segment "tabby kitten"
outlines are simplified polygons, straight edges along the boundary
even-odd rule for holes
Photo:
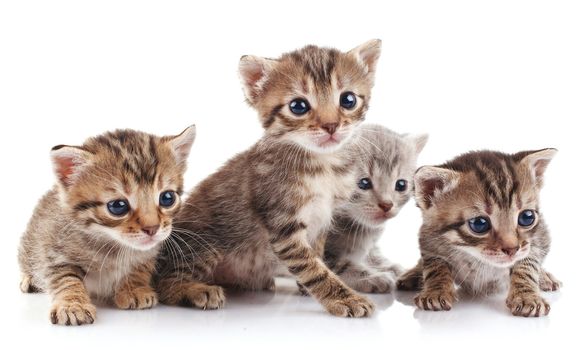
[[[326,264],[348,285],[358,291],[369,293],[388,293],[395,289],[396,278],[403,271],[399,265],[393,264],[382,255],[376,243],[384,230],[384,224],[387,220],[396,216],[412,195],[413,191],[412,181],[416,168],[416,160],[427,141],[427,135],[410,136],[398,134],[384,127],[375,125],[367,125],[362,127],[358,135],[358,141],[352,146],[357,157],[358,170],[353,182],[354,189],[350,199],[336,210],[334,217],[334,223],[326,239],[324,254]]]
[[[555,148],[536,151],[526,151],[510,155],[492,151],[470,152],[439,166],[420,167],[414,178],[417,203],[422,210],[423,220],[419,238],[422,259],[419,266],[403,276],[398,285],[405,288],[422,285],[422,290],[414,300],[419,308],[436,311],[450,310],[457,297],[456,284],[466,292],[476,295],[493,293],[510,285],[506,303],[512,314],[524,316],[541,316],[549,314],[550,306],[540,295],[540,289],[558,289],[561,283],[540,267],[550,248],[550,237],[539,207],[539,194],[543,181],[543,173],[556,152]]]
[[[205,309],[221,308],[225,300],[223,289],[218,285],[252,289],[274,288],[274,277],[283,264],[331,314],[359,317],[371,314],[373,306],[369,300],[358,295],[329,270],[311,246],[329,228],[334,207],[351,193],[353,185],[352,162],[344,148],[363,119],[369,103],[376,63],[380,53],[380,40],[372,40],[346,53],[333,49],[310,46],[282,55],[278,60],[243,55],[239,68],[247,101],[257,110],[265,132],[264,136],[248,150],[236,156],[194,189],[178,217],[173,234],[181,249],[165,249],[161,255],[157,288],[162,302],[169,304],[188,304]]]
[[[119,130],[88,139],[82,146],[57,146],[52,149],[51,156],[58,182],[40,201],[22,238],[19,250],[19,261],[22,274],[21,291],[26,292],[47,291],[53,299],[50,315],[52,324],[81,325],[95,322],[96,309],[89,297],[111,300],[120,309],[145,309],[157,304],[157,295],[151,286],[151,278],[160,244],[171,234],[173,217],[179,209],[187,158],[195,136],[195,127],[191,126],[178,136],[162,138],[131,130]]]

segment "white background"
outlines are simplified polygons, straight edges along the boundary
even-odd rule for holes
[[[583,145],[578,121],[583,115],[583,10],[579,1],[287,1],[190,2],[168,1],[19,1],[0,1],[0,22],[1,218],[3,240],[0,252],[3,280],[0,292],[2,345],[46,348],[76,346],[86,349],[125,346],[140,348],[179,346],[203,348],[221,346],[288,348],[327,346],[365,348],[369,343],[392,348],[429,345],[433,348],[548,347],[573,341],[580,344],[581,282],[581,153]],[[49,299],[44,295],[20,295],[16,245],[37,200],[53,183],[48,153],[53,144],[80,144],[86,137],[116,128],[134,128],[158,134],[176,134],[193,122],[198,125],[198,135],[191,158],[186,187],[195,185],[233,155],[252,145],[263,133],[255,113],[244,102],[237,74],[238,58],[245,53],[273,57],[309,43],[349,49],[373,37],[384,41],[368,119],[402,132],[428,132],[432,135],[419,164],[438,164],[466,150],[489,148],[510,152],[547,147],[560,149],[549,168],[541,203],[555,241],[545,266],[565,282],[564,290],[547,296],[553,305],[549,318],[525,319],[509,316],[501,296],[482,300],[463,300],[449,313],[420,312],[410,305],[411,294],[373,297],[379,307],[373,318],[362,320],[329,317],[312,299],[297,297],[292,284],[281,284],[275,296],[267,293],[231,293],[225,310],[207,311],[162,307],[150,311],[128,312],[99,307],[97,324],[79,328],[53,327],[48,320]],[[409,267],[417,260],[416,234],[421,215],[411,202],[388,226],[382,245],[388,257]]]

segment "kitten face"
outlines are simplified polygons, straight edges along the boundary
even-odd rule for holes
[[[530,254],[531,240],[537,230],[540,218],[538,196],[542,183],[542,176],[546,167],[555,153],[554,148],[538,151],[532,151],[509,155],[501,153],[484,151],[465,154],[439,167],[421,167],[415,175],[416,195],[418,203],[423,212],[424,226],[438,228],[444,235],[445,242],[485,263],[498,267],[509,267]]]
[[[354,148],[356,153],[362,159],[362,165],[359,169],[355,184],[355,190],[350,201],[343,210],[363,225],[374,227],[382,225],[387,220],[396,216],[412,195],[413,191],[413,177],[416,167],[416,161],[419,154],[427,142],[427,135],[403,136],[395,133],[383,127],[374,125],[365,125],[358,133]]]
[[[346,53],[337,50],[310,46],[285,54],[280,59],[269,59],[252,56],[244,56],[240,63],[240,73],[247,100],[257,110],[266,133],[274,140],[294,143],[311,151],[323,153],[332,152],[340,148],[351,136],[355,129],[364,118],[374,80],[374,72],[379,55],[381,44],[379,40],[372,40]]]
[[[193,125],[180,135],[172,137],[159,137],[131,130],[120,130],[89,139],[81,147],[69,146],[56,146],[51,153],[59,182],[62,201],[76,221],[85,225],[91,234],[97,234],[131,248],[139,250],[148,250],[156,246],[170,235],[172,228],[172,219],[180,207],[180,197],[183,185],[183,175],[186,169],[186,160],[195,136],[195,130]]]

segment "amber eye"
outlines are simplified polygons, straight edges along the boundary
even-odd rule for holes
[[[295,98],[297,99],[292,100],[289,104],[290,111],[294,114],[300,116],[305,114],[306,113],[310,110],[310,106],[308,102],[304,99],[300,98]]]

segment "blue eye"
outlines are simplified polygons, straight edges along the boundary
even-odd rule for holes
[[[398,179],[395,185],[395,190],[399,192],[402,192],[406,190],[407,188],[407,181],[403,179]]]
[[[171,206],[175,203],[176,199],[176,195],[174,191],[165,191],[160,194],[159,202],[161,207],[169,207]]]
[[[107,208],[109,212],[115,216],[122,216],[128,213],[130,209],[129,203],[125,200],[114,200],[107,203]]]
[[[304,99],[299,98],[292,100],[289,104],[290,111],[294,114],[299,116],[304,114],[308,112],[310,110],[310,106],[308,102]]]
[[[358,183],[358,187],[363,190],[368,190],[372,188],[372,181],[368,178],[361,178]]]
[[[535,212],[532,210],[523,210],[519,215],[518,220],[518,224],[521,226],[526,227],[530,226],[534,223],[536,216]]]
[[[484,217],[475,217],[477,218],[473,218],[468,221],[469,226],[472,231],[477,234],[483,234],[492,228],[488,219]]]
[[[357,102],[357,99],[353,92],[344,92],[340,97],[340,104],[343,108],[347,109],[351,109],[355,107]]]

